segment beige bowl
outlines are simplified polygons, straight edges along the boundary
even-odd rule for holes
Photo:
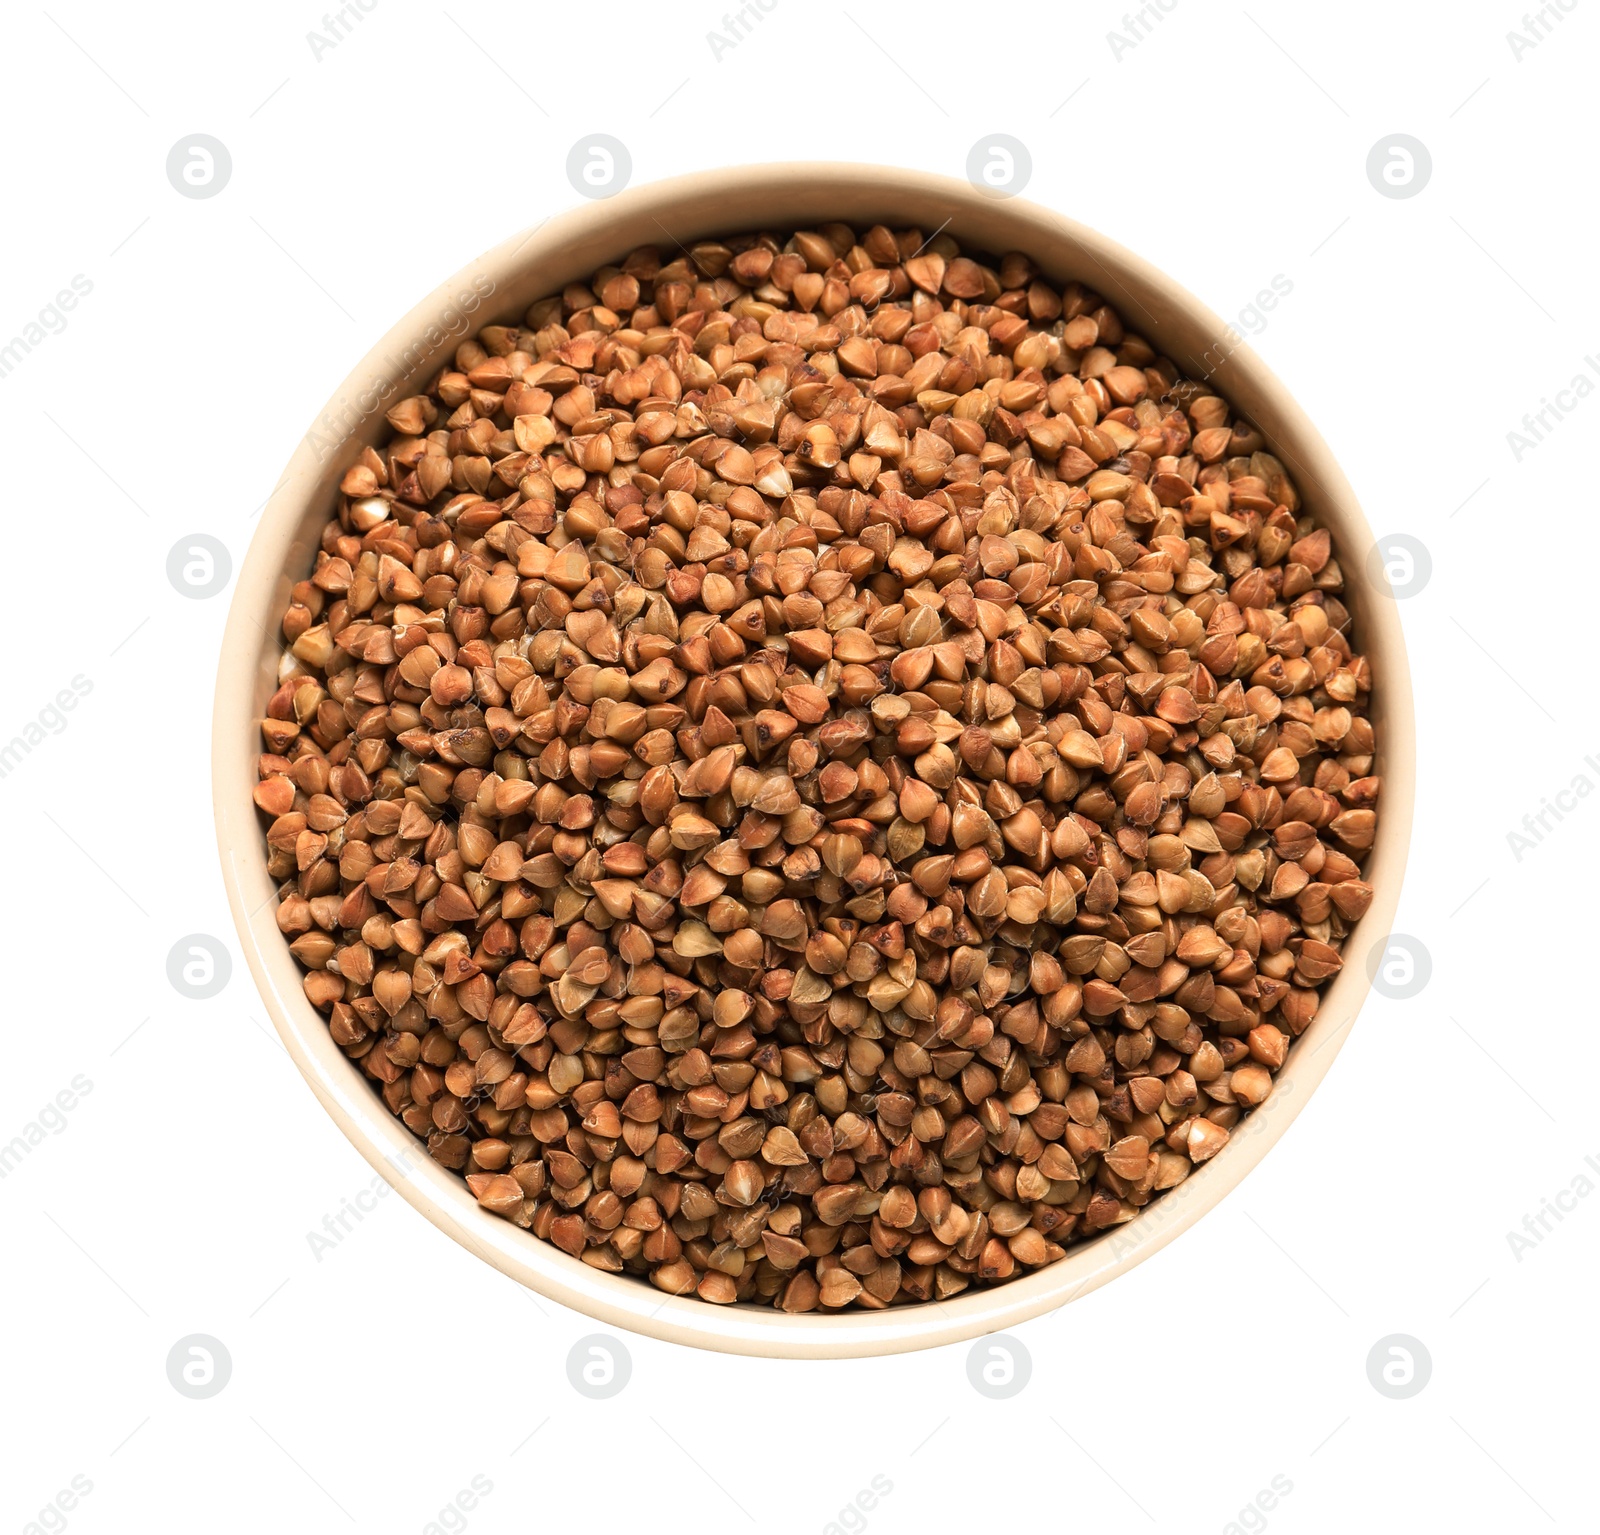
[[[1165,1245],[1231,1192],[1285,1131],[1330,1066],[1369,988],[1368,954],[1390,928],[1403,874],[1413,809],[1414,721],[1404,643],[1393,600],[1367,574],[1373,537],[1346,479],[1318,433],[1275,377],[1221,320],[1161,272],[1089,229],[1030,203],[987,196],[965,183],[901,170],[841,164],[785,164],[706,173],[653,184],[561,214],[493,249],[422,302],[356,367],[295,453],[263,515],[239,576],[217,676],[213,757],[215,815],[225,884],[245,956],[283,1043],[327,1111],[374,1168],[440,1229],[517,1282],[603,1322],[675,1342],[742,1354],[831,1358],[884,1354],[961,1341],[1022,1322],[1095,1289]],[[432,1162],[341,1050],[302,992],[301,973],[276,926],[261,826],[251,798],[262,710],[276,680],[280,621],[292,581],[307,576],[343,471],[385,432],[384,410],[435,374],[462,339],[489,322],[518,319],[529,304],[643,243],[683,242],[750,228],[786,230],[832,220],[945,229],[968,249],[1027,252],[1058,282],[1076,278],[1104,294],[1126,321],[1192,376],[1205,374],[1262,432],[1338,545],[1359,643],[1372,660],[1384,795],[1368,876],[1377,895],[1313,1024],[1295,1046],[1272,1098],[1244,1122],[1224,1150],[1133,1222],[1070,1250],[1063,1260],[1004,1285],[930,1303],[855,1314],[789,1316],[762,1306],[723,1307],[663,1295],[640,1278],[603,1273],[479,1208],[463,1181]]]

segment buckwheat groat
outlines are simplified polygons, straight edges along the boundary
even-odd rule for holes
[[[918,1302],[1014,1277],[1138,1213],[1223,1148],[1243,1115],[1264,1101],[1373,893],[1359,868],[1376,823],[1369,665],[1352,647],[1337,555],[1254,428],[1125,328],[1095,292],[1045,281],[1026,257],[963,255],[946,234],[828,226],[633,254],[458,348],[452,366],[387,412],[392,434],[346,473],[311,575],[294,586],[257,786],[284,931],[333,1037],[438,1162],[463,1174],[480,1204],[597,1268],[640,1275],[667,1292],[802,1311]]]

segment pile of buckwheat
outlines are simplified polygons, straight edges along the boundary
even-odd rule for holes
[[[284,931],[334,1039],[439,1163],[461,1173],[482,1206],[592,1265],[712,1302],[755,1301],[798,1312],[940,1299],[1052,1263],[1068,1246],[1128,1220],[1222,1149],[1244,1114],[1264,1101],[1373,893],[1357,864],[1375,835],[1370,667],[1350,646],[1339,562],[1256,430],[1125,328],[1097,293],[1048,283],[1026,256],[964,257],[948,235],[835,226],[703,242],[669,260],[645,248],[465,343],[428,389],[387,411],[393,434],[346,473],[311,576],[294,586],[256,786]]]

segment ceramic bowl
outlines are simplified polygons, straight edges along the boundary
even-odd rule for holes
[[[1160,271],[1092,230],[1030,202],[988,195],[963,182],[867,165],[783,164],[712,172],[651,184],[556,215],[492,249],[422,301],[356,367],[300,443],[265,511],[239,575],[221,655],[215,701],[213,763],[216,826],[228,898],[251,972],[284,1045],[328,1113],[376,1170],[443,1232],[521,1284],[603,1322],[683,1344],[749,1355],[835,1358],[889,1353],[957,1342],[1015,1325],[1093,1291],[1165,1246],[1221,1201],[1278,1141],[1328,1071],[1369,987],[1368,955],[1390,928],[1406,859],[1413,803],[1414,721],[1404,643],[1393,601],[1368,568],[1373,538],[1349,484],[1325,443],[1279,381],[1219,318]],[[947,230],[966,249],[1028,252],[1058,284],[1075,278],[1101,292],[1129,324],[1191,376],[1205,375],[1262,433],[1339,549],[1356,636],[1372,662],[1383,802],[1367,875],[1377,892],[1313,1023],[1294,1047],[1272,1098],[1243,1122],[1222,1152],[1132,1222],[1070,1249],[1062,1260],[1000,1286],[973,1290],[947,1301],[856,1313],[787,1315],[765,1306],[721,1307],[663,1295],[641,1278],[600,1272],[479,1207],[462,1179],[433,1163],[330,1037],[325,1021],[303,997],[300,970],[276,926],[261,825],[252,803],[259,719],[275,683],[281,618],[291,582],[306,577],[345,468],[387,432],[383,411],[434,375],[462,340],[485,324],[519,319],[529,304],[642,244],[680,242],[757,228],[785,231],[831,221]]]

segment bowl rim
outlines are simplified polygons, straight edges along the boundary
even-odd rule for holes
[[[354,368],[297,446],[263,511],[237,578],[219,658],[213,713],[213,804],[221,867],[229,905],[248,967],[284,1047],[326,1111],[369,1164],[436,1227],[511,1279],[600,1322],[671,1342],[744,1355],[792,1358],[857,1358],[956,1343],[1021,1323],[1087,1294],[1163,1248],[1229,1194],[1285,1132],[1329,1069],[1356,1018],[1398,902],[1414,812],[1415,724],[1405,644],[1395,604],[1369,554],[1375,540],[1353,491],[1317,428],[1241,336],[1166,274],[1096,231],[1022,198],[999,198],[955,179],[874,164],[793,162],[733,167],[653,182],[564,211],[510,237],[460,270],[399,320]],[[1384,805],[1365,875],[1375,886],[1374,902],[1345,947],[1348,962],[1325,991],[1317,1017],[1294,1045],[1271,1098],[1243,1120],[1224,1150],[1134,1220],[1073,1248],[1057,1262],[1000,1286],[880,1311],[792,1316],[757,1305],[720,1307],[663,1294],[636,1276],[602,1273],[479,1207],[462,1179],[434,1163],[337,1046],[301,989],[299,969],[276,926],[257,810],[253,803],[260,703],[282,646],[278,626],[292,570],[311,567],[305,529],[324,518],[337,480],[363,444],[381,434],[383,401],[434,373],[463,337],[642,243],[662,243],[652,226],[680,243],[744,228],[800,228],[832,218],[930,226],[939,214],[968,249],[1026,250],[1058,281],[1079,277],[1186,370],[1224,344],[1227,349],[1205,376],[1258,427],[1343,555],[1347,605],[1373,667]],[[434,339],[467,311],[471,326]],[[1000,232],[992,242],[967,230]]]

